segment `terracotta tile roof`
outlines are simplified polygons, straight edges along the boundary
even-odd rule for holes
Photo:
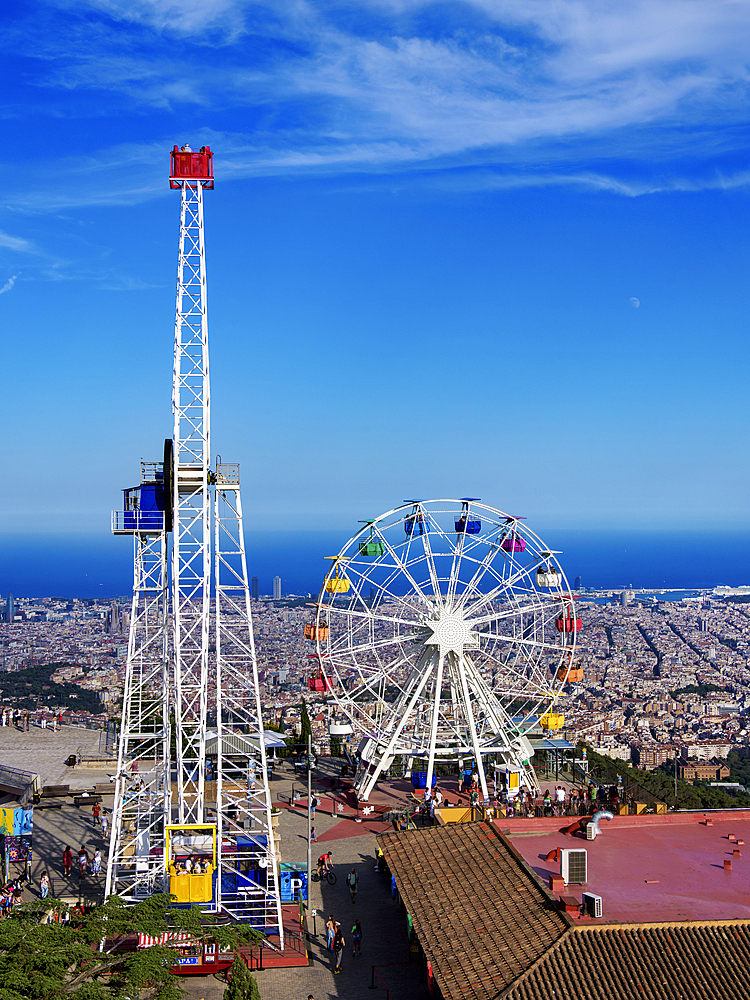
[[[490,1000],[506,989],[572,927],[570,920],[557,910],[555,901],[502,834],[487,823],[472,823],[380,834],[378,840],[437,981],[444,1000]]]
[[[750,997],[750,921],[716,921],[710,922],[577,927],[563,937],[512,986],[500,995],[508,1000],[664,1000],[737,1000],[741,997]]]

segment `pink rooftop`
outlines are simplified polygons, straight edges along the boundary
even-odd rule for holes
[[[580,899],[583,891],[602,896],[602,919],[594,922],[651,922],[695,920],[750,919],[750,810],[714,812],[618,817],[601,823],[602,834],[593,841],[561,832],[568,821],[564,819],[506,820],[495,821],[524,859],[549,887],[551,875],[560,876],[559,862],[545,860],[547,854],[556,848],[587,849],[588,884],[566,886],[563,894]],[[576,917],[576,922],[592,922],[590,918]],[[724,861],[731,861],[731,870],[725,870]]]

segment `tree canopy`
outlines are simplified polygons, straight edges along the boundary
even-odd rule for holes
[[[652,771],[642,771],[633,767],[622,761],[613,759],[595,752],[592,747],[587,747],[590,772],[593,777],[607,784],[613,784],[618,774],[624,778],[626,784],[637,794],[638,785],[655,798],[671,806],[675,805],[674,761],[669,761]],[[750,801],[748,797],[731,795],[719,788],[709,787],[704,783],[698,782],[690,784],[678,778],[677,785],[677,804],[680,809],[723,808],[746,808]]]
[[[46,922],[54,912],[67,910],[66,904],[53,900],[37,900],[20,906],[0,924],[0,1000],[47,1000],[51,997],[73,997],[77,1000],[106,1000],[110,998],[149,997],[155,1000],[180,1000],[183,994],[179,979],[169,972],[175,952],[169,946],[157,946],[129,952],[116,952],[115,942],[131,934],[144,933],[156,937],[168,930],[189,932],[197,940],[211,938],[226,950],[259,940],[261,935],[252,928],[238,925],[210,925],[197,907],[186,910],[170,909],[170,896],[163,894],[153,896],[133,906],[125,906],[118,897],[111,897],[102,905],[81,914],[71,914],[70,922]],[[101,941],[106,941],[104,952],[99,951]]]
[[[312,737],[312,727],[304,697],[302,700],[300,714],[300,741],[306,748],[308,743],[308,737]]]

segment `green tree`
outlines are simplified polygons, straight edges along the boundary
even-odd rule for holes
[[[47,1000],[51,997],[73,997],[77,1000],[105,1000],[109,998],[138,997],[154,1000],[178,1000],[184,995],[179,980],[169,972],[175,952],[167,946],[157,946],[133,952],[111,953],[111,942],[128,935],[142,933],[157,936],[168,930],[186,931],[199,940],[210,937],[225,949],[256,941],[261,936],[250,927],[206,925],[197,906],[187,910],[170,910],[170,897],[162,893],[129,907],[113,896],[102,905],[80,915],[74,914],[70,922],[44,922],[50,913],[67,910],[67,905],[53,899],[38,900],[22,905],[0,924],[0,1000]],[[99,943],[105,939],[109,944],[107,950],[99,952]]]
[[[234,961],[228,973],[229,986],[224,992],[224,1000],[260,1000],[260,992],[256,981],[249,971],[245,962],[239,955]]]
[[[308,737],[312,738],[312,728],[311,723],[304,698],[303,697],[301,706],[300,719],[301,730],[300,731],[300,741],[303,745],[307,749],[308,741]]]

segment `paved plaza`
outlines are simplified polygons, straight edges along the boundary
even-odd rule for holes
[[[391,1000],[427,1000],[427,990],[418,961],[409,962],[406,914],[391,895],[389,878],[375,870],[376,833],[388,825],[366,817],[358,823],[344,793],[329,787],[339,774],[340,762],[322,758],[313,785],[321,803],[313,822],[321,844],[313,843],[313,865],[323,850],[331,850],[338,879],[336,886],[312,884],[309,904],[319,915],[307,920],[309,959],[308,967],[271,969],[255,973],[263,1000],[306,1000],[310,993],[316,999],[387,1000],[386,990]],[[35,728],[26,733],[0,728],[0,763],[41,774],[43,785],[70,785],[72,790],[92,790],[95,783],[106,782],[113,770],[66,766],[65,761],[71,753],[95,756],[99,745],[99,733],[65,726],[59,733]],[[68,796],[60,808],[34,807],[33,886],[23,893],[26,899],[38,896],[39,877],[45,868],[53,879],[53,892],[64,899],[77,896],[78,878],[65,879],[62,873],[61,854],[68,843],[75,852],[83,844],[91,854],[100,848],[106,870],[106,844],[99,827],[94,827],[90,806],[77,807]],[[281,854],[283,862],[307,862],[307,778],[296,776],[289,761],[275,764],[270,784],[272,800],[280,807]],[[211,976],[181,979],[190,1000],[221,1000],[226,984]],[[330,913],[341,923],[346,943],[341,974],[333,975],[333,956],[326,948],[325,922]],[[352,958],[351,926],[358,916],[363,928],[362,956]],[[345,878],[353,865],[360,880],[356,901],[352,904]],[[110,813],[114,797],[106,793],[101,805]],[[104,875],[88,880],[103,885]],[[375,989],[370,989],[376,965]]]

